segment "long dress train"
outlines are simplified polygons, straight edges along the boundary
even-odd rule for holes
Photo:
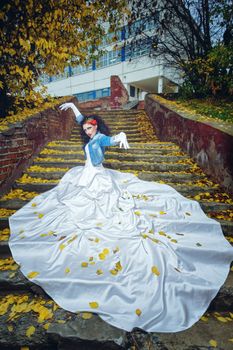
[[[224,237],[219,223],[205,215],[198,202],[187,199],[170,186],[152,182],[142,181],[132,174],[106,169],[101,165],[96,167],[92,166],[87,148],[87,160],[85,166],[77,166],[67,172],[55,188],[37,196],[9,218],[11,234],[9,244],[14,260],[20,264],[22,273],[45,290],[61,307],[72,312],[83,311],[96,312],[105,321],[117,327],[129,331],[136,326],[148,331],[167,332],[177,332],[188,328],[198,321],[226,279],[229,271],[229,265],[233,258],[233,249]]]

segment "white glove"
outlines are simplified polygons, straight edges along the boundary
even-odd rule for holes
[[[58,107],[62,110],[66,110],[70,108],[72,109],[75,115],[76,121],[79,123],[81,123],[84,118],[83,116],[77,108],[73,103],[65,103],[61,105]]]
[[[116,143],[117,142],[121,143],[119,145],[121,149],[123,145],[124,149],[126,149],[130,148],[129,144],[128,143],[126,134],[124,132],[120,132],[120,133],[114,136],[113,135],[113,139]]]

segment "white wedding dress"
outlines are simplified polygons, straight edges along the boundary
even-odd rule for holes
[[[61,307],[72,312],[86,311],[98,313],[101,318],[110,324],[128,331],[136,327],[152,332],[177,332],[188,328],[198,321],[227,278],[230,263],[233,258],[233,249],[224,237],[219,223],[205,215],[198,202],[187,199],[170,186],[152,182],[142,181],[132,174],[106,169],[101,165],[96,167],[92,166],[87,146],[87,160],[85,166],[78,166],[68,171],[54,189],[39,195],[9,218],[11,233],[9,244],[15,261],[20,264],[22,273],[44,289]]]

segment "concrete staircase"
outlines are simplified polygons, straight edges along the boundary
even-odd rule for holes
[[[21,207],[37,194],[48,190],[54,187],[67,170],[75,166],[84,164],[82,145],[79,135],[79,126],[75,126],[69,141],[58,141],[49,143],[34,161],[34,163],[14,185],[12,191],[0,200],[1,215],[0,222],[0,349],[19,349],[24,346],[33,349],[128,349],[134,350],[143,349],[178,350],[211,349],[221,349],[228,350],[233,349],[233,273],[232,268],[226,281],[211,304],[205,316],[189,330],[174,334],[147,334],[139,330],[128,333],[108,325],[97,316],[84,313],[70,313],[60,308],[47,296],[43,290],[25,278],[21,273],[17,264],[13,261],[8,245],[8,216]],[[153,128],[144,112],[118,110],[120,111],[97,111],[110,127],[112,135],[122,131],[126,132],[131,149],[127,150],[114,147],[107,149],[104,166],[117,170],[134,173],[141,179],[169,184],[185,196],[198,200],[206,214],[217,219],[221,224],[224,234],[230,242],[233,242],[233,224],[230,218],[232,214],[233,202],[227,195],[222,192],[219,186],[208,179],[193,161],[174,144],[170,142],[161,142],[156,138]]]

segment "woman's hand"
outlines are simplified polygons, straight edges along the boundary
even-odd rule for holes
[[[129,149],[130,147],[128,143],[126,134],[124,132],[120,132],[120,133],[114,136],[113,135],[114,141],[119,142],[119,144],[120,148],[124,147],[124,149]]]
[[[75,103],[65,103],[61,105],[58,107],[62,110],[66,110],[70,108],[72,109],[75,115],[76,119],[78,123],[81,123],[84,117],[82,115],[78,109],[74,104]]]

